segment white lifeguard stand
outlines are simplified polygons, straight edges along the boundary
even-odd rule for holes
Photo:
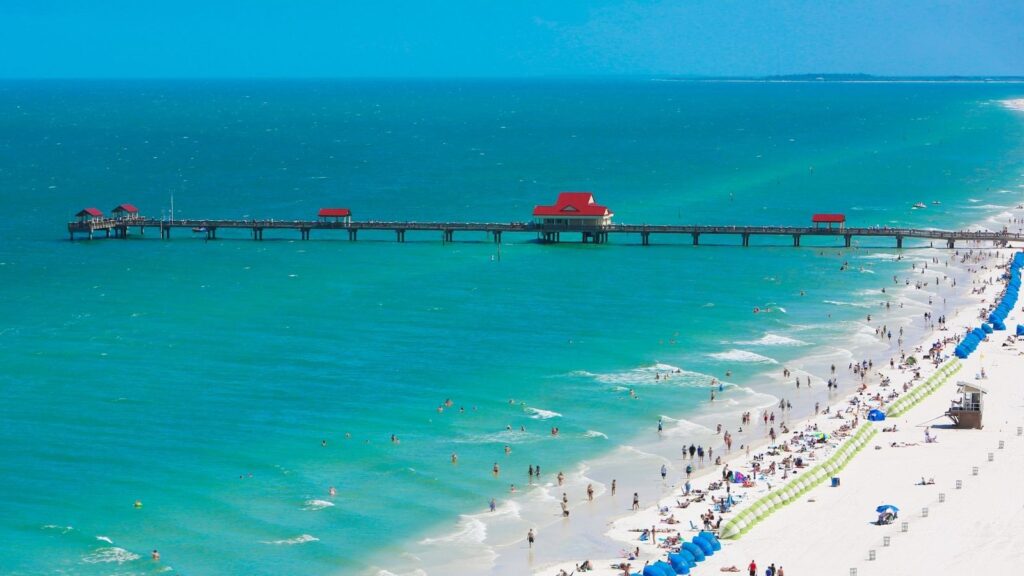
[[[982,429],[983,399],[987,390],[975,384],[961,381],[957,383],[957,391],[961,396],[960,401],[952,404],[946,415],[952,419],[956,428],[973,429]]]

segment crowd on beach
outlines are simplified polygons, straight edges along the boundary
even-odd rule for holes
[[[889,344],[890,356],[881,364],[873,357],[847,363],[845,372],[833,363],[825,380],[827,401],[823,411],[819,402],[815,402],[815,417],[799,424],[790,421],[791,402],[781,398],[775,407],[762,409],[756,416],[749,411],[740,414],[736,432],[749,440],[739,445],[743,457],[733,453],[733,435],[719,423],[715,428],[718,444],[683,443],[680,452],[684,474],[677,489],[647,512],[616,520],[609,535],[636,545],[621,549],[619,559],[608,566],[628,576],[663,554],[679,550],[684,531],[717,531],[728,514],[760,494],[766,493],[826,457],[865,420],[868,410],[886,407],[925,379],[927,366],[935,367],[950,356],[949,351],[964,336],[947,325],[945,297],[938,311],[933,298],[928,298],[929,307],[907,325],[893,325],[871,313],[864,318],[881,344]],[[912,263],[907,278],[892,277],[894,284],[923,290],[930,281],[912,278],[931,272],[936,285],[956,286],[956,279],[944,271],[951,261],[933,258],[927,263]],[[963,250],[951,255],[972,274],[1001,262],[998,252],[983,250]],[[982,305],[977,317],[985,318],[996,302],[985,297],[995,282],[973,276],[971,292]],[[912,349],[905,346],[905,326],[915,326],[934,336]],[[796,376],[790,368],[782,367],[782,378],[793,382],[795,388],[812,387],[812,375]],[[702,479],[700,488],[694,475],[708,463],[720,473]],[[854,392],[844,399],[838,396],[841,378],[846,386],[854,386]],[[770,564],[765,571],[766,576],[784,576],[783,568]],[[883,313],[903,304],[886,301],[878,303]],[[938,440],[927,427],[923,435],[927,444]],[[757,562],[751,561],[747,572],[757,574]],[[663,464],[658,472],[666,479],[670,470]],[[639,510],[638,494],[634,493],[632,510]],[[895,424],[882,428],[883,432],[896,432]],[[658,433],[663,431],[663,421],[658,421]],[[722,571],[740,571],[734,565]],[[592,500],[591,485],[588,489],[588,500]],[[713,381],[712,391],[721,385]]]

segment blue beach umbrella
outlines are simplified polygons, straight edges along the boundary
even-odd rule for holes
[[[891,510],[894,514],[899,512],[898,507],[888,504],[884,504],[877,507],[876,510],[877,513],[884,513]]]

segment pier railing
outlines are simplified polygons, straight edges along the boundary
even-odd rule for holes
[[[217,239],[217,229],[243,229],[251,231],[253,239],[262,240],[264,230],[299,230],[302,239],[309,239],[312,230],[346,230],[350,240],[356,240],[360,231],[392,231],[399,242],[403,242],[407,231],[428,231],[441,232],[443,242],[453,241],[455,232],[486,232],[498,243],[503,233],[533,233],[544,242],[560,242],[562,234],[580,234],[583,242],[605,243],[611,234],[638,235],[643,245],[649,245],[652,235],[690,235],[695,246],[703,235],[737,235],[745,246],[750,246],[750,236],[789,236],[797,247],[804,236],[820,237],[827,236],[843,238],[846,246],[850,246],[853,237],[878,237],[895,238],[897,248],[902,246],[904,238],[913,238],[944,241],[947,247],[953,248],[958,241],[992,242],[1000,246],[1012,241],[1024,241],[1024,233],[1006,231],[943,230],[927,228],[776,226],[611,224],[606,225],[552,224],[537,222],[486,222],[358,221],[263,219],[158,219],[137,217],[101,218],[68,222],[68,231],[72,241],[78,233],[93,238],[96,232],[104,232],[106,236],[127,237],[130,229],[137,229],[142,235],[148,227],[159,229],[162,238],[171,238],[171,230],[184,228],[206,233],[207,239]]]

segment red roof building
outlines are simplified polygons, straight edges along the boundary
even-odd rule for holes
[[[536,205],[533,211],[535,221],[545,224],[567,225],[572,224],[597,225],[610,225],[613,214],[607,207],[596,203],[592,193],[586,192],[563,192],[558,195],[555,205]]]
[[[321,208],[318,213],[318,218],[323,221],[328,221],[332,219],[336,222],[342,221],[346,223],[350,223],[351,217],[351,211],[346,208]]]
[[[84,221],[101,218],[103,217],[103,213],[98,209],[93,207],[89,207],[82,210],[75,215],[80,221]]]
[[[116,218],[134,218],[138,217],[139,210],[133,204],[123,203],[112,209],[112,215]]]
[[[822,224],[826,224],[829,229],[833,228],[833,224],[837,224],[839,229],[844,229],[846,220],[845,215],[832,213],[820,213],[812,215],[812,222],[816,228],[820,228]]]

